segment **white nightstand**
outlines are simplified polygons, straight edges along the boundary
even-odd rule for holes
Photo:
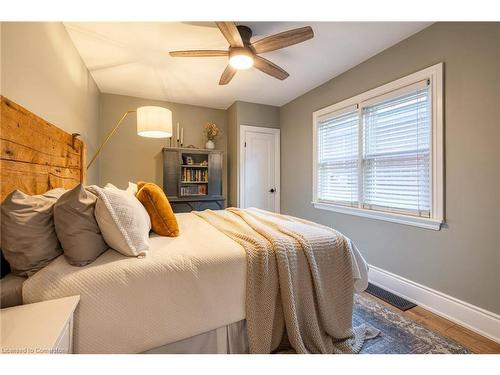
[[[72,353],[73,319],[73,314],[80,300],[80,296],[73,296],[64,298],[17,306],[0,310],[1,342],[1,354],[35,354],[50,353],[63,354]]]

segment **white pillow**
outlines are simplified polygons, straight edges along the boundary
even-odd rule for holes
[[[137,184],[132,182],[128,182],[128,186],[126,190],[127,192],[131,193],[135,196],[136,195],[138,191],[138,187]]]
[[[124,190],[120,189],[114,185],[110,183],[107,183],[104,188],[107,189],[113,189],[125,191],[130,193],[134,195],[134,196],[137,194],[138,188],[137,184],[136,184],[132,182],[128,182],[128,187]]]
[[[122,190],[120,189],[114,185],[108,182],[104,187],[104,189],[111,189]]]
[[[106,243],[112,248],[126,256],[144,256],[149,249],[149,233],[151,229],[151,223],[150,218],[145,208],[135,196],[123,190],[108,188],[103,189],[97,186],[91,186],[90,188],[98,198],[95,209],[95,216],[100,229]]]

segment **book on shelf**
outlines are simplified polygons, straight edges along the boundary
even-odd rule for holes
[[[182,171],[182,181],[185,182],[208,182],[208,171],[205,169],[183,168]]]
[[[203,184],[202,185],[188,186],[182,186],[180,189],[181,196],[190,196],[207,195],[207,185]]]

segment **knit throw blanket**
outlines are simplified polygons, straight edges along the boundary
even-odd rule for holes
[[[246,315],[250,353],[268,353],[290,349],[298,353],[359,353],[365,339],[375,337],[379,330],[364,326],[352,328],[353,296],[355,289],[362,290],[366,287],[367,264],[348,238],[331,228],[300,219],[252,208],[248,209],[229,208],[219,211],[193,212],[243,246],[247,254]]]

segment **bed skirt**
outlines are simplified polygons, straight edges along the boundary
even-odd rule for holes
[[[144,352],[144,354],[246,354],[249,352],[248,345],[248,340],[246,324],[246,320],[242,320],[183,340],[182,340],[157,347]]]

